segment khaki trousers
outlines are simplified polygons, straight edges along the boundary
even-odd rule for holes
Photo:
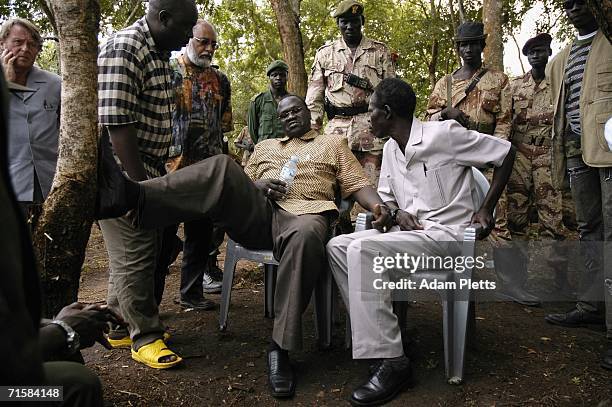
[[[134,349],[137,350],[141,347],[163,337],[164,330],[159,319],[158,308],[154,292],[154,279],[160,235],[157,230],[139,230],[134,227],[128,217],[124,217],[98,221],[104,237],[109,257],[110,269],[107,302],[110,308],[120,314],[128,324],[129,333],[132,339]]]

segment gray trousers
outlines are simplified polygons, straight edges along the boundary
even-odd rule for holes
[[[282,349],[295,350],[302,348],[302,324],[301,317],[311,298],[315,283],[326,265],[325,252],[331,214],[307,214],[298,216],[285,211],[265,196],[246,175],[240,166],[227,156],[218,155],[159,178],[142,182],[139,206],[134,222],[144,230],[208,217],[235,241],[246,247],[254,249],[272,249],[275,258],[279,260],[274,301],[275,318],[272,338]]]
[[[103,220],[99,221],[109,256],[110,270],[107,301],[109,307],[123,317],[128,324],[129,332],[133,342],[133,347],[136,351],[141,347],[163,337],[163,327],[159,319],[158,310],[154,292],[154,273],[156,268],[157,252],[160,242],[160,235],[157,230],[149,230],[145,231],[136,229],[125,215],[119,218]]]
[[[608,338],[612,340],[612,167],[598,168],[588,166],[580,160],[567,161],[572,195],[576,208],[576,217],[580,237],[581,251],[585,263],[585,267],[580,283],[578,308],[593,312],[603,312],[605,307],[607,334]]]
[[[394,256],[398,253],[406,253],[411,256],[437,256],[458,255],[460,247],[451,234],[438,230],[414,231],[399,231],[398,227],[394,227],[390,233],[383,234],[375,230],[370,230],[337,236],[329,241],[327,245],[328,260],[334,277],[350,315],[351,321],[353,358],[358,359],[381,358],[391,358],[403,355],[402,338],[397,318],[393,311],[393,294],[391,290],[375,288],[374,280],[395,281],[402,277],[402,272],[390,270],[374,274],[373,267],[374,258],[382,256]]]

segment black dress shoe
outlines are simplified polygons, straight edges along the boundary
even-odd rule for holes
[[[607,352],[605,352],[603,356],[601,361],[601,365],[604,369],[611,370],[612,370],[612,346],[611,344],[608,348]]]
[[[603,315],[585,311],[575,308],[566,313],[548,314],[545,316],[545,320],[549,323],[567,327],[583,327],[589,325],[600,325],[604,323],[604,319]]]
[[[409,360],[406,356],[400,359],[385,359],[379,364],[371,367],[375,367],[375,371],[367,381],[353,392],[350,400],[352,405],[361,406],[373,406],[383,404],[390,401],[403,389],[412,385],[412,368]]]
[[[120,217],[124,215],[136,205],[139,188],[138,184],[126,178],[115,161],[109,139],[108,131],[103,131],[100,139],[99,146],[98,185],[96,200],[95,215],[95,219],[104,219]]]
[[[294,372],[289,360],[287,352],[282,350],[270,350],[267,355],[268,375],[269,386],[270,386],[272,396],[279,398],[288,398],[293,396],[295,392],[295,377]]]

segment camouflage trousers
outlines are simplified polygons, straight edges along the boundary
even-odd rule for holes
[[[507,185],[508,201],[508,218],[510,229],[513,235],[520,237],[526,236],[530,218],[530,209],[535,207],[538,215],[538,234],[541,239],[563,240],[566,235],[562,220],[563,216],[563,201],[562,192],[552,187],[551,168],[551,151],[549,146],[535,146],[518,142],[516,157],[511,176]]]
[[[499,199],[495,209],[495,226],[488,238],[489,242],[495,247],[499,247],[506,246],[505,242],[512,240],[511,234],[508,228],[507,207],[508,209],[507,190],[505,187]],[[483,173],[489,182],[490,183],[492,182],[493,174],[493,168],[483,170]]]

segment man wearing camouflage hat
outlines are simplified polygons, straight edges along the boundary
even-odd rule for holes
[[[445,120],[454,119],[468,129],[495,136],[509,141],[511,130],[511,100],[508,77],[502,72],[483,66],[482,53],[486,44],[483,24],[479,22],[465,22],[458,27],[455,43],[463,64],[458,70],[440,79],[436,84],[428,102],[426,117],[430,120]],[[499,289],[497,293],[501,298],[532,306],[540,303],[539,299],[522,288],[527,277],[526,260],[515,248],[509,247],[512,239],[507,223],[507,196],[505,190],[497,203],[495,228],[490,238],[496,247],[494,251],[495,263]],[[491,169],[483,171],[490,182],[492,177]]]
[[[529,211],[533,207],[537,208],[540,238],[546,239],[563,240],[565,231],[562,222],[562,192],[552,186],[551,171],[551,140],[553,109],[550,99],[550,87],[545,77],[545,68],[552,51],[550,47],[552,37],[546,33],[541,33],[527,41],[522,49],[523,55],[527,56],[532,69],[525,74],[511,81],[510,88],[512,96],[512,142],[517,149],[517,155],[508,185],[508,221],[513,237],[525,239],[529,222]],[[559,251],[560,247],[556,244],[548,264],[555,273],[555,290],[568,292],[567,271],[567,258]]]
[[[282,125],[278,117],[277,112],[278,102],[287,95],[287,86],[288,66],[283,60],[275,60],[267,66],[266,74],[269,79],[270,85],[268,90],[257,95],[251,100],[248,112],[248,128],[251,139],[255,144],[261,141],[272,138],[279,138],[284,136]]]
[[[395,77],[395,69],[389,50],[385,44],[365,37],[362,33],[362,28],[365,21],[363,14],[364,8],[361,3],[351,0],[345,0],[340,3],[331,17],[335,18],[342,37],[318,49],[313,64],[306,100],[312,116],[312,128],[318,131],[322,128],[324,110],[327,114],[329,122],[324,130],[324,134],[332,134],[348,139],[349,147],[364,168],[369,179],[374,185],[378,184],[382,155],[383,142],[373,137],[370,127],[368,109],[368,103],[375,86],[387,77]]]

